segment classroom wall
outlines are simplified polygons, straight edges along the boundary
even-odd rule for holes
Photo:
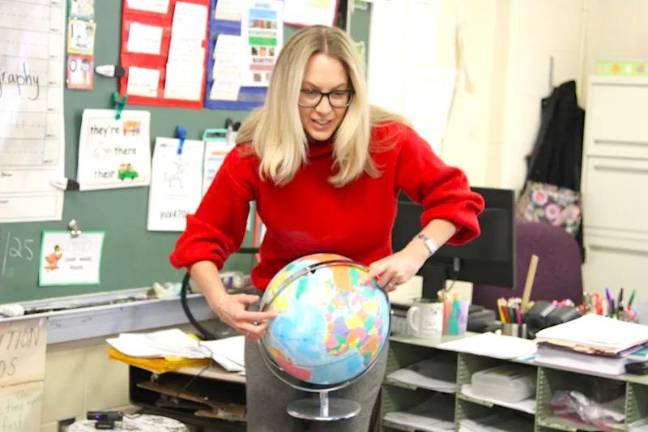
[[[83,419],[89,410],[129,410],[128,368],[126,364],[108,359],[107,348],[104,337],[86,340],[48,345],[46,356],[46,371],[40,432],[58,432],[58,422],[65,419],[74,418]]]
[[[648,53],[648,3],[642,0],[622,2],[611,0],[584,0],[531,2],[527,0],[440,0],[439,27],[436,52],[439,64],[451,66],[456,62],[455,27],[459,23],[464,27],[465,66],[474,87],[471,97],[457,98],[457,109],[464,120],[459,123],[460,133],[450,121],[449,134],[441,150],[441,155],[447,162],[462,167],[473,184],[521,188],[526,171],[524,159],[532,147],[540,120],[540,100],[550,93],[550,58],[553,57],[553,86],[572,79],[577,81],[580,105],[585,107],[587,77],[595,71],[597,58],[646,58]]]
[[[461,26],[463,39],[465,83],[458,82],[459,88],[455,96],[455,103],[441,148],[440,155],[447,163],[461,167],[466,173],[471,184],[480,185],[487,185],[493,166],[487,162],[492,154],[499,154],[499,149],[493,147],[499,144],[490,138],[498,127],[490,113],[494,112],[492,105],[502,100],[503,85],[506,81],[500,74],[502,61],[506,59],[506,44],[502,44],[500,40],[505,40],[508,27],[501,25],[502,17],[506,16],[509,2],[498,0],[441,0],[439,9],[437,43],[437,61],[442,65],[454,68],[457,64],[456,26]]]
[[[549,95],[554,87],[568,80],[579,80],[582,54],[583,12],[583,0],[549,0],[541,2],[531,2],[524,0],[512,0],[511,5],[511,12],[509,20],[510,36],[508,40],[509,52],[509,60],[507,66],[507,84],[506,89],[503,128],[501,138],[501,156],[502,166],[506,168],[499,177],[500,184],[514,188],[521,188],[526,174],[525,156],[530,152],[536,138],[540,120],[541,99]],[[553,68],[550,60],[553,56]]]
[[[455,25],[462,25],[465,59],[463,66],[470,79],[472,91],[463,90],[463,97],[457,97],[455,109],[461,121],[450,121],[447,136],[440,155],[449,163],[462,167],[466,172],[472,184],[516,188],[520,188],[526,171],[523,159],[532,146],[539,122],[540,100],[549,93],[549,58],[554,57],[554,84],[579,76],[580,55],[581,13],[583,0],[530,2],[526,0],[441,0],[440,29],[437,42],[440,62],[451,65],[456,63]]]
[[[648,2],[641,0],[616,1],[612,0],[548,0],[540,2],[525,0],[440,0],[441,6],[437,53],[441,64],[452,65],[455,60],[454,29],[456,22],[464,22],[466,66],[474,84],[474,97],[459,100],[464,117],[473,122],[459,122],[465,130],[452,136],[443,146],[441,156],[448,162],[464,168],[472,184],[521,189],[526,172],[524,159],[533,146],[539,124],[541,99],[549,94],[550,56],[554,57],[553,84],[557,85],[567,80],[576,79],[580,106],[586,107],[588,76],[596,72],[596,60],[603,58],[648,58]]]
[[[644,59],[648,58],[648,3],[644,0],[625,0],[621,2],[613,0],[585,0],[584,15],[586,27],[586,36],[584,45],[583,74],[583,79],[596,70],[596,59],[605,58]],[[587,88],[584,84],[581,89],[583,104],[587,97]]]

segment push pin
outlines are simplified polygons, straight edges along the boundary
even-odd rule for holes
[[[71,219],[68,223],[68,229],[72,238],[76,238],[80,236],[82,232],[79,228],[77,221],[75,219]]]

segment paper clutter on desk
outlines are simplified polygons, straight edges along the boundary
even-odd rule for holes
[[[119,352],[130,357],[145,358],[161,358],[212,359],[218,363],[225,369],[232,372],[241,372],[245,371],[244,360],[244,336],[237,336],[209,341],[200,341],[179,329],[170,329],[148,333],[122,333],[118,337],[107,339],[108,344]]]

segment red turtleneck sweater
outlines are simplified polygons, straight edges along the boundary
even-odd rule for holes
[[[456,244],[467,242],[479,234],[478,215],[483,209],[483,199],[478,194],[471,192],[464,174],[458,169],[445,165],[432,151],[430,146],[409,127],[396,123],[390,123],[373,128],[371,157],[382,173],[377,179],[364,174],[341,189],[328,184],[334,162],[331,143],[310,143],[307,163],[300,168],[293,180],[281,187],[259,177],[259,161],[247,145],[247,151],[236,148],[229,153],[195,214],[187,216],[187,229],[179,238],[170,258],[176,269],[203,260],[213,261],[220,270],[227,258],[240,247],[244,236],[250,201],[256,201],[258,213],[267,228],[260,250],[260,262],[252,271],[252,282],[262,291],[276,272],[295,258],[318,252],[327,252],[341,254],[366,265],[391,253],[391,233],[397,208],[397,194],[402,189],[413,200],[423,204],[422,227],[434,219],[444,219],[454,223],[458,230],[449,242]]]

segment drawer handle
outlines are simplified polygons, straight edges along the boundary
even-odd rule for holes
[[[615,172],[622,172],[638,174],[648,174],[648,168],[635,168],[619,166],[598,165],[594,165],[594,170],[602,171]]]
[[[606,246],[594,244],[589,244],[589,248],[594,251],[602,251],[615,253],[619,253],[630,254],[640,256],[648,256],[648,251],[618,247]]]
[[[594,144],[609,145],[635,146],[648,146],[648,141],[632,141],[616,140],[598,139],[594,139]]]

